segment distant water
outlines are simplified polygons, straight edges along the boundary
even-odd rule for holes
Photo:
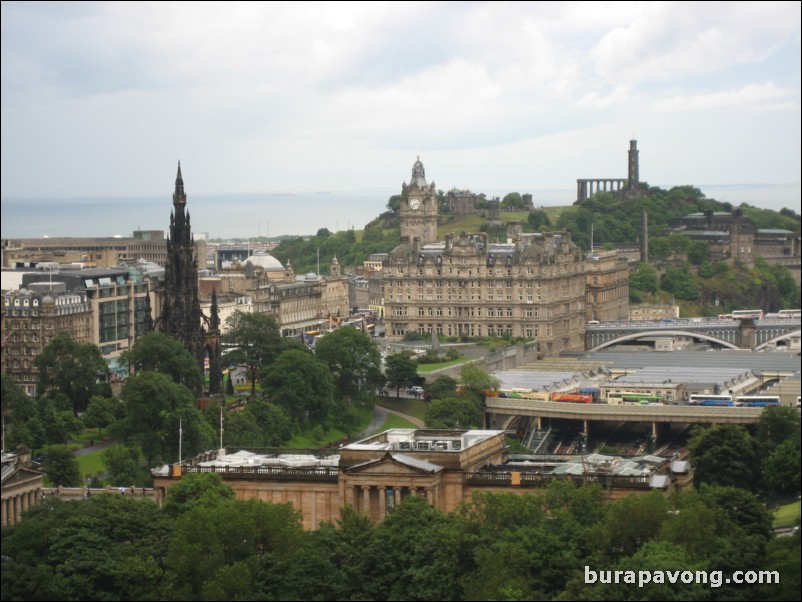
[[[219,238],[312,234],[324,227],[333,232],[352,228],[359,229],[385,210],[388,198],[400,190],[346,192],[264,193],[216,195],[188,195],[187,207],[190,213],[193,230],[197,236],[207,233],[210,238]],[[169,193],[159,197],[1,199],[1,238],[72,237],[130,236],[134,230],[168,230],[173,197]],[[737,205],[744,202],[757,206],[778,210],[783,207],[799,210],[800,184],[773,185],[698,185],[706,196]],[[567,205],[575,201],[575,189],[538,190],[533,188],[520,187],[511,189],[533,193],[535,206]],[[490,197],[505,195],[506,191],[482,191]]]

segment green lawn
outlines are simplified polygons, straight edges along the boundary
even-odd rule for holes
[[[450,366],[452,366],[464,363],[472,360],[464,357],[444,362],[435,363],[429,364],[417,364],[417,371],[420,373],[429,373],[438,369]]]
[[[415,417],[424,420],[428,406],[428,402],[420,399],[398,399],[394,398],[382,398],[378,404],[384,407],[404,413]]]
[[[77,457],[81,476],[85,477],[88,475],[92,476],[106,471],[106,467],[103,461],[103,450]]]
[[[801,508],[800,501],[796,501],[779,507],[775,512],[773,526],[776,528],[784,528],[791,527],[799,523]]]
[[[86,443],[93,442],[98,443],[105,439],[109,439],[108,429],[102,430],[102,437],[101,434],[101,429],[91,428],[87,428],[80,434],[71,438],[70,442]]]
[[[386,430],[395,428],[414,429],[419,428],[414,424],[405,419],[395,415],[390,414],[380,428],[378,432],[382,432]]]

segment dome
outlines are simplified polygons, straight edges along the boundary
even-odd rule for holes
[[[250,263],[253,267],[261,267],[264,271],[271,272],[284,272],[284,267],[280,261],[268,253],[264,252],[257,252],[246,260],[246,263]]]
[[[55,299],[53,296],[49,295],[45,295],[42,300],[42,304],[45,305],[55,305]]]
[[[413,166],[412,172],[412,176],[410,184],[414,184],[422,188],[427,186],[425,175],[425,170],[423,165],[419,158],[419,156]]]

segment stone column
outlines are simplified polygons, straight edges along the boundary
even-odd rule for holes
[[[401,488],[399,487],[394,487],[395,504],[397,508],[401,503],[402,499],[401,498]]]
[[[13,499],[11,520],[11,524],[16,524],[19,520],[20,515],[20,511],[19,496],[14,496]]]
[[[28,495],[27,493],[23,493],[21,494],[20,495],[20,502],[21,510],[20,515],[28,510]]]
[[[3,500],[0,504],[0,523],[3,527],[7,525],[7,500]]]
[[[386,503],[386,487],[380,485],[378,489],[379,493],[379,509],[380,519],[386,516],[387,512]]]
[[[432,488],[428,487],[425,489],[426,499],[427,503],[430,505],[434,505],[433,492]]]
[[[363,508],[361,508],[361,511],[371,517],[370,506],[370,486],[363,486],[362,489],[363,504]]]

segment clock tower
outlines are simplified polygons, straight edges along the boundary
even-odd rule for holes
[[[421,245],[437,241],[437,227],[438,215],[437,196],[434,182],[427,184],[423,165],[418,157],[412,168],[412,176],[409,184],[402,183],[401,199],[399,212],[401,236],[402,240],[406,239],[411,243],[417,240]]]

